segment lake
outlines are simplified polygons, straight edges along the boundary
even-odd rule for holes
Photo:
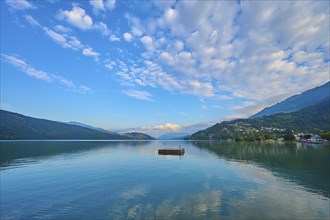
[[[205,219],[330,219],[330,145],[304,145],[300,143],[242,143],[194,141],[190,142],[182,141],[1,141],[0,146],[1,153],[0,174],[0,219]],[[176,148],[180,146],[187,152],[182,156],[158,155],[158,148]]]

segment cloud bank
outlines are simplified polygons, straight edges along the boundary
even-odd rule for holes
[[[184,93],[206,98],[225,97],[229,100],[234,98],[242,100],[243,104],[236,106],[237,113],[246,115],[252,114],[266,106],[273,104],[287,97],[319,85],[329,80],[329,4],[321,1],[254,2],[216,1],[209,2],[191,1],[183,1],[166,4],[153,3],[159,10],[152,20],[135,17],[129,14],[125,15],[131,27],[131,32],[124,33],[124,38],[131,43],[134,36],[140,39],[133,44],[143,48],[145,52],[140,55],[144,61],[134,60],[133,65],[123,60],[117,63],[116,75],[138,86],[157,87],[162,87],[167,90],[174,90]],[[250,104],[251,109],[247,109],[246,101]]]

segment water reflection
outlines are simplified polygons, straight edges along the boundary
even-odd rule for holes
[[[133,199],[138,197],[142,197],[146,195],[148,192],[148,188],[146,184],[144,185],[138,185],[134,186],[131,188],[121,193],[120,197],[124,199]]]
[[[166,145],[175,147],[180,145],[186,149],[186,154],[181,158],[175,157],[159,156],[157,150],[164,143],[155,141],[145,142],[104,142],[100,141],[92,142],[81,141],[67,142],[1,142],[0,219],[330,219],[329,198],[329,149],[326,145],[314,148],[293,144],[268,144],[213,142],[170,142]]]
[[[330,145],[306,145],[299,143],[267,143],[269,144],[246,142],[238,142],[240,143],[221,141],[194,141],[193,144],[198,147],[203,149],[207,149],[217,154],[222,159],[244,162],[252,162],[269,170],[275,175],[285,178],[290,181],[293,181],[314,191],[319,192],[330,198]]]
[[[4,169],[32,163],[54,156],[61,154],[72,154],[86,151],[91,150],[95,150],[99,148],[105,148],[109,146],[119,148],[123,148],[128,151],[132,148],[135,148],[139,146],[144,146],[149,141],[82,141],[0,141],[0,168]]]
[[[135,204],[129,208],[126,214],[127,218],[136,219],[187,219],[188,215],[190,219],[219,219],[220,215],[221,193],[220,191],[207,191],[203,193],[199,193],[183,195],[179,198],[173,197],[168,198],[164,200],[159,204],[145,204],[141,203]]]

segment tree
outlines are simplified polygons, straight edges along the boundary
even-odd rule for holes
[[[244,140],[244,138],[240,136],[236,136],[235,139],[235,141],[239,142]]]
[[[304,136],[305,139],[309,139],[313,136],[311,134],[307,134],[305,135]]]
[[[320,134],[321,138],[328,140],[330,140],[330,131],[325,131],[327,132],[323,132]]]
[[[295,140],[295,136],[291,133],[287,134],[285,134],[283,138],[284,138],[285,141],[294,141]]]

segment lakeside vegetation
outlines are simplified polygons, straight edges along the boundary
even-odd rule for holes
[[[329,140],[330,126],[330,103],[329,99],[325,99],[317,104],[312,106],[307,107],[295,112],[287,113],[281,113],[268,116],[264,116],[260,118],[248,119],[239,119],[232,121],[225,121],[214,125],[204,130],[195,133],[186,139],[195,140],[219,140],[230,139],[238,141],[274,140],[282,139],[283,140],[295,140],[297,136],[304,137],[304,135],[321,135],[322,138]]]

